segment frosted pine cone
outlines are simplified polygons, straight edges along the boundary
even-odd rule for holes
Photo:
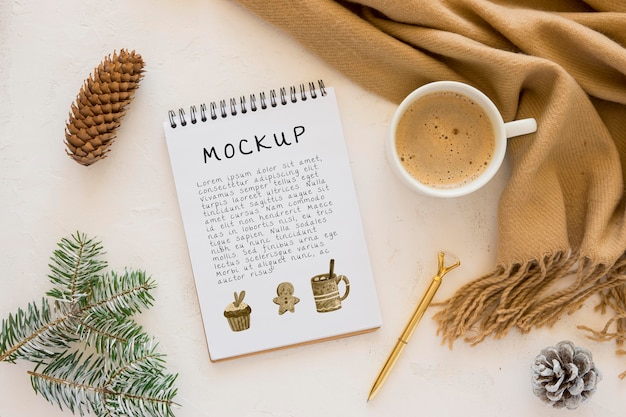
[[[142,78],[144,63],[141,55],[122,49],[119,54],[114,52],[112,56],[105,57],[89,78],[84,83],[72,106],[66,126],[65,136],[68,155],[81,164],[87,166],[105,157],[115,137],[115,131],[119,127],[121,118],[125,115],[126,107],[130,104]]]
[[[532,378],[533,390],[536,396],[556,408],[562,408],[575,409],[595,392],[597,383],[601,380],[601,374],[594,364],[592,358],[592,354],[587,350],[581,347],[576,347],[571,341],[563,341],[554,346],[543,349],[536,358],[531,368],[533,373]]]

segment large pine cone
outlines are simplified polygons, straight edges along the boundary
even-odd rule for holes
[[[72,105],[65,131],[67,154],[80,164],[87,166],[105,157],[115,137],[115,131],[119,127],[121,118],[125,115],[126,108],[132,100],[142,78],[144,63],[141,55],[122,49],[119,54],[114,53],[104,59],[84,83],[75,101]]]
[[[532,381],[534,393],[541,399],[556,408],[562,408],[575,409],[595,392],[597,383],[601,380],[601,374],[594,364],[592,358],[592,354],[587,350],[581,347],[576,347],[571,341],[562,341],[555,346],[546,348],[536,357],[532,367]]]

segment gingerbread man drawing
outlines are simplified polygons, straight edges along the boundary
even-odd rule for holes
[[[287,282],[283,282],[278,285],[277,290],[277,294],[278,296],[273,299],[273,302],[279,306],[279,315],[283,315],[286,311],[295,312],[295,306],[300,300],[299,298],[294,296],[294,287],[291,283]]]

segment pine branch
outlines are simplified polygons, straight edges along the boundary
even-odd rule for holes
[[[127,271],[122,275],[110,273],[93,280],[88,304],[81,307],[78,303],[85,304],[81,299],[74,302],[57,301],[56,314],[52,314],[47,299],[42,299],[40,308],[34,303],[29,303],[27,313],[19,308],[17,313],[2,321],[2,333],[0,337],[0,361],[14,362],[19,358],[39,363],[67,349],[70,342],[80,339],[93,346],[100,352],[105,352],[114,348],[115,344],[124,343],[133,338],[138,338],[142,333],[142,328],[128,317],[152,305],[153,298],[149,292],[155,285],[143,271]]]
[[[58,244],[58,249],[53,252],[52,262],[49,266],[51,270],[49,277],[55,287],[46,294],[59,300],[75,303],[85,299],[88,294],[95,276],[107,266],[107,262],[97,258],[103,254],[101,242],[89,239],[85,235],[78,232],[70,238],[63,238]]]
[[[34,302],[28,304],[26,312],[19,308],[16,314],[9,314],[7,319],[2,320],[2,330],[0,334],[0,362],[5,361],[13,363],[18,359],[26,360],[37,363],[46,361],[55,356],[59,352],[67,349],[76,338],[71,336],[72,317],[68,315],[57,316],[51,312],[48,301],[42,298],[40,307]]]
[[[40,372],[29,372],[33,388],[50,402],[69,409],[74,413],[77,411],[82,415],[90,413],[105,417],[140,415],[145,416],[174,416],[171,408],[174,404],[173,399],[177,392],[174,383],[178,376],[164,373],[163,355],[157,353],[152,343],[129,343],[115,359],[107,363],[103,356],[93,354],[83,358],[83,353],[74,352],[59,357]]]
[[[97,313],[111,314],[120,318],[129,317],[145,308],[152,306],[153,298],[149,291],[156,287],[155,283],[147,277],[144,271],[126,271],[121,276],[114,272],[99,277],[93,284],[91,288],[91,295],[88,308]]]
[[[165,368],[164,355],[157,352],[158,343],[146,335],[144,339],[131,339],[122,349],[111,352],[111,367],[116,369],[110,373],[110,383],[114,385],[123,387],[132,383],[133,380],[142,379],[154,375],[164,376],[165,372]]]
[[[36,393],[40,393],[47,401],[58,404],[62,411],[64,406],[74,413],[78,411],[82,417],[87,413],[94,413],[99,416],[104,415],[105,409],[102,397],[106,391],[104,384],[106,377],[104,373],[105,357],[90,355],[83,359],[84,354],[76,351],[59,356],[40,372],[36,369],[28,372],[31,377],[31,384]]]
[[[146,277],[145,271],[126,271],[121,276],[113,272],[99,277],[94,281],[90,292],[89,303],[81,310],[76,332],[80,338],[99,352],[112,351],[118,345],[123,344],[132,339],[136,342],[142,340],[143,330],[141,326],[129,319],[130,316],[152,305],[153,298],[150,293],[151,289],[155,288],[155,283]]]
[[[158,416],[169,417],[174,416],[172,407],[176,405],[172,400],[178,391],[174,386],[177,375],[168,374],[159,377],[155,377],[142,381],[142,385],[133,387],[133,391],[129,392],[118,392],[114,395],[107,394],[106,403],[107,409],[111,411],[111,416],[122,417],[138,415],[143,416]]]
[[[127,319],[120,320],[118,317],[100,310],[92,311],[84,317],[80,319],[76,328],[76,335],[89,346],[93,346],[98,353],[108,352],[112,352],[120,346],[127,343],[131,340],[140,341],[147,336],[143,332],[143,328],[133,320]]]
[[[20,310],[3,321],[0,336],[0,361],[15,362],[18,358],[36,363],[35,371],[29,372],[33,389],[49,401],[81,414],[92,413],[104,417],[140,415],[159,417],[172,416],[173,397],[178,393],[174,385],[177,376],[165,372],[163,356],[156,352],[156,344],[130,316],[152,305],[153,298],[150,292],[157,285],[142,271],[126,271],[120,275],[114,272],[101,275],[100,271],[108,264],[96,258],[103,252],[101,244],[78,233],[70,239],[62,239],[52,258],[50,278],[55,287],[46,294],[54,298],[55,309],[51,309],[48,301],[44,298],[39,306],[36,302],[29,303],[26,311]],[[69,352],[75,342],[82,342],[82,347],[92,347],[91,354],[76,350]]]
[[[156,351],[157,344],[151,339],[149,342],[135,343],[130,343],[118,354],[111,355],[113,368],[108,383],[115,394],[108,393],[106,400],[108,409],[115,410],[121,415],[130,415],[137,410],[141,410],[140,415],[153,416],[174,416],[171,407],[177,405],[172,401],[178,390],[173,386],[178,375],[166,374],[164,356]]]

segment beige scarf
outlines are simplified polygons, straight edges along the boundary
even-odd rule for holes
[[[498,256],[494,271],[460,288],[436,315],[444,341],[451,343],[459,337],[476,344],[488,336],[500,337],[516,326],[522,333],[539,326],[552,325],[564,314],[575,311],[592,296],[600,294],[600,309],[614,313],[604,329],[589,334],[601,340],[614,339],[620,346],[626,336],[626,215],[624,203],[624,164],[626,160],[626,3],[620,0],[359,0],[352,2],[325,0],[239,0],[243,5],[283,30],[361,85],[397,103],[418,86],[436,80],[459,80],[476,86],[493,99],[506,121],[518,118],[536,117],[540,129],[533,135],[510,140],[508,153],[513,173],[499,201]]]

